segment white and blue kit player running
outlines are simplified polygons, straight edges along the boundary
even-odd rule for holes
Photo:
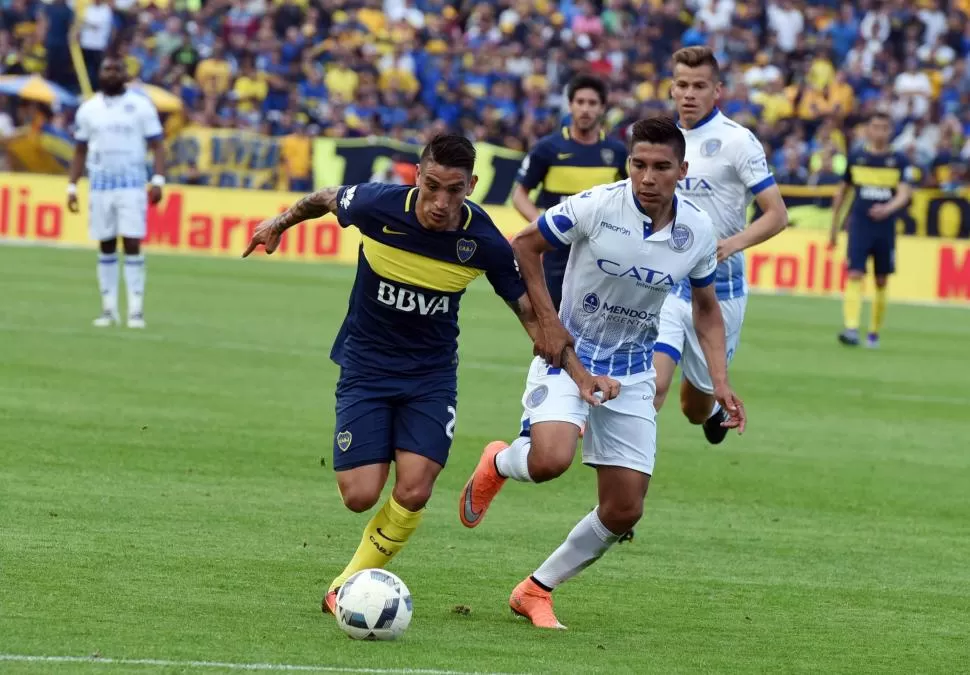
[[[727,361],[729,365],[738,348],[747,300],[744,250],[774,236],[787,225],[787,212],[782,196],[768,165],[762,145],[750,131],[726,117],[714,106],[720,90],[717,60],[707,47],[689,47],[674,54],[674,79],[672,91],[686,143],[687,176],[678,183],[678,194],[690,200],[711,215],[718,240],[718,265],[714,285],[725,323]],[[710,443],[720,443],[726,436],[725,413],[717,406],[705,356],[700,346],[693,322],[690,285],[683,281],[665,302],[660,321],[660,331],[656,347],[657,393],[655,401],[658,412],[666,398],[678,362],[682,369],[681,408],[690,422],[703,425],[705,435]],[[764,214],[747,227],[747,209],[753,197]]]
[[[718,400],[733,414],[727,425],[744,429],[744,409],[727,382],[723,322],[715,295],[716,237],[710,217],[690,201],[674,197],[677,181],[685,175],[683,134],[669,118],[651,118],[635,123],[630,138],[629,179],[577,194],[548,210],[513,240],[513,248],[542,328],[525,388],[523,434],[510,445],[500,442],[488,444],[458,506],[463,524],[476,527],[506,478],[527,482],[545,482],[562,474],[574,460],[580,428],[586,424],[582,462],[597,469],[600,505],[571,531],[563,545],[512,592],[510,607],[542,628],[562,628],[552,610],[551,590],[595,561],[638,522],[654,464],[656,440],[653,355],[661,308],[667,295],[683,279],[695,289],[692,299],[700,342],[708,358]],[[546,250],[572,245],[565,275],[561,308],[557,315],[543,276],[541,257]],[[589,395],[596,390],[604,393],[601,402]]]
[[[68,208],[75,213],[79,211],[76,183],[86,167],[89,183],[89,236],[100,244],[97,273],[102,303],[102,312],[94,321],[95,327],[107,327],[119,322],[118,305],[119,268],[117,250],[118,237],[123,239],[125,281],[127,293],[127,325],[131,328],[144,328],[145,259],[141,252],[141,242],[146,236],[148,203],[159,203],[164,183],[163,131],[156,108],[146,96],[126,89],[124,67],[117,58],[108,57],[102,62],[99,73],[100,92],[80,105],[76,116],[75,151],[69,173]],[[146,164],[149,148],[154,152],[154,174],[149,189]]]

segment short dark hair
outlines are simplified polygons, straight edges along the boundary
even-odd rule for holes
[[[715,81],[720,81],[720,70],[718,61],[712,49],[706,46],[691,46],[682,48],[675,52],[672,58],[674,65],[683,65],[689,68],[698,68],[706,65],[711,67]]]
[[[686,142],[683,134],[672,118],[661,115],[639,120],[632,125],[629,141],[631,153],[634,146],[638,143],[644,142],[654,144],[665,144],[671,146],[679,162],[684,162],[686,150]]]
[[[474,172],[476,153],[474,145],[463,135],[449,133],[436,136],[425,147],[420,156],[420,161],[422,165],[428,162],[433,162],[445,167],[463,169],[470,173]]]
[[[881,120],[886,122],[892,124],[892,119],[891,115],[887,112],[883,110],[876,110],[869,115],[868,121],[871,122],[875,120]]]
[[[605,81],[600,78],[593,75],[585,74],[581,74],[572,78],[567,86],[567,98],[569,102],[572,102],[577,92],[583,89],[591,89],[596,92],[600,100],[601,104],[605,105],[608,99],[609,89]]]

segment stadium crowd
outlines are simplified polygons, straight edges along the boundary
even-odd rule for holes
[[[101,58],[109,51],[122,54],[131,76],[174,92],[184,101],[186,123],[210,127],[242,127],[292,137],[289,175],[310,170],[304,150],[312,136],[351,137],[382,135],[417,143],[444,129],[461,130],[471,138],[523,150],[561,123],[565,83],[577,71],[592,71],[611,84],[608,126],[620,135],[638,117],[669,109],[669,56],[678,46],[711,44],[723,66],[725,84],[721,108],[757,132],[783,184],[835,183],[861,119],[879,106],[890,111],[897,125],[896,145],[922,167],[925,184],[947,188],[960,182],[970,149],[970,0],[477,0],[88,0],[80,10],[78,39],[93,80]],[[67,46],[75,10],[64,0],[0,0],[0,74],[37,73],[76,91],[78,87]],[[10,133],[28,109],[0,96],[0,135]],[[55,111],[52,123],[69,127],[70,111]]]

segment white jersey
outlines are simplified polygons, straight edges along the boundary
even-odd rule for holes
[[[148,177],[147,163],[148,141],[162,138],[163,132],[157,111],[151,101],[145,95],[129,91],[113,98],[99,93],[81,105],[76,115],[75,140],[88,143],[87,161],[86,165],[91,190],[106,190],[144,188]]]
[[[682,129],[686,142],[687,177],[678,184],[678,194],[691,200],[708,213],[713,220],[718,239],[727,238],[743,230],[747,223],[747,209],[753,196],[776,183],[769,168],[761,142],[747,129],[715,110],[691,129]],[[745,260],[743,252],[739,252],[719,264],[715,283],[718,297],[721,301],[746,295]],[[689,286],[681,284],[676,294],[689,299]]]
[[[545,238],[556,247],[572,246],[564,278],[560,318],[575,341],[575,349],[581,361],[593,374],[627,378],[626,383],[652,378],[652,354],[658,333],[659,317],[665,299],[675,286],[687,278],[694,287],[713,284],[716,267],[716,238],[711,218],[688,199],[675,199],[674,221],[654,233],[650,218],[642,211],[628,179],[573,196],[546,211],[538,220],[538,227]]]

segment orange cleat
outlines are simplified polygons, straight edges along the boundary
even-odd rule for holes
[[[485,447],[477,467],[461,494],[459,505],[459,516],[463,525],[468,528],[473,528],[480,524],[490,504],[505,483],[506,478],[499,475],[495,465],[495,458],[497,454],[509,446],[503,441],[493,441]]]
[[[334,589],[327,592],[322,601],[321,608],[324,614],[329,614],[336,615],[336,604],[338,589]]]
[[[563,630],[567,628],[559,622],[554,613],[551,593],[538,586],[530,577],[526,579],[516,586],[509,599],[509,605],[513,614],[529,619],[533,625],[540,628]]]

